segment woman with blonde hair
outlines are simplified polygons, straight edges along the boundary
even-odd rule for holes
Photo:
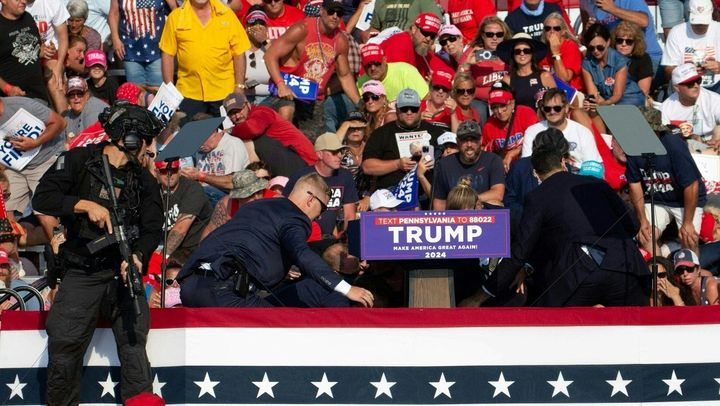
[[[550,51],[539,63],[540,67],[554,73],[556,77],[572,86],[576,89],[580,91],[584,90],[582,75],[582,56],[577,39],[571,33],[565,21],[560,13],[555,12],[548,15],[544,21],[544,30],[540,40],[547,45]]]
[[[626,21],[621,21],[616,27],[611,34],[611,46],[622,55],[630,59],[628,66],[628,74],[632,80],[636,82],[644,94],[648,97],[653,79],[653,72],[652,61],[649,55],[646,51],[646,46],[644,36],[636,24]]]
[[[472,187],[472,180],[468,177],[464,176],[459,179],[458,184],[449,191],[447,198],[447,203],[446,210],[470,210],[479,209],[478,204],[478,194]]]
[[[452,97],[456,104],[454,112],[451,116],[451,131],[456,132],[460,123],[466,120],[471,120],[480,123],[480,115],[472,106],[475,93],[475,81],[468,73],[458,73],[453,80],[453,84]]]
[[[363,84],[361,91],[362,103],[360,110],[364,113],[367,119],[367,125],[365,129],[365,140],[367,140],[374,130],[388,123],[396,120],[397,116],[395,110],[390,108],[385,89],[381,81],[373,80],[369,80]]]

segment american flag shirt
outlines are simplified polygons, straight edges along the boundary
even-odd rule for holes
[[[151,62],[160,58],[159,42],[169,10],[165,0],[120,0],[121,30],[120,34],[125,48],[125,60],[137,62]]]

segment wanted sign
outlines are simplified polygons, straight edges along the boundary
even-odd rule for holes
[[[154,98],[148,109],[159,119],[164,123],[168,123],[184,98],[172,83],[163,83]]]
[[[410,157],[414,154],[422,154],[422,146],[430,146],[431,135],[426,131],[417,131],[415,132],[404,132],[395,134],[398,150],[400,157]]]
[[[10,142],[13,137],[26,137],[36,139],[40,136],[45,129],[45,124],[39,119],[32,115],[24,109],[20,108],[7,122],[0,127],[0,133],[3,137],[0,149],[0,158],[2,165],[17,171],[21,171],[37,154],[41,147],[41,145],[31,150],[25,151],[19,151],[14,148]]]

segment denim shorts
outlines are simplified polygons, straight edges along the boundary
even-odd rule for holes
[[[663,28],[671,28],[686,21],[686,19],[688,12],[687,8],[688,6],[687,1],[683,0],[658,0],[658,4],[661,20],[661,24]]]
[[[127,81],[140,84],[147,84],[153,86],[159,86],[162,84],[161,63],[161,59],[150,62],[123,61]]]

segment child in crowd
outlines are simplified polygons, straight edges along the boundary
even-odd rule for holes
[[[118,83],[114,78],[107,76],[107,62],[105,53],[100,50],[89,50],[85,56],[85,66],[88,70],[89,75],[88,86],[92,95],[112,105],[116,100],[115,95],[118,88]]]

